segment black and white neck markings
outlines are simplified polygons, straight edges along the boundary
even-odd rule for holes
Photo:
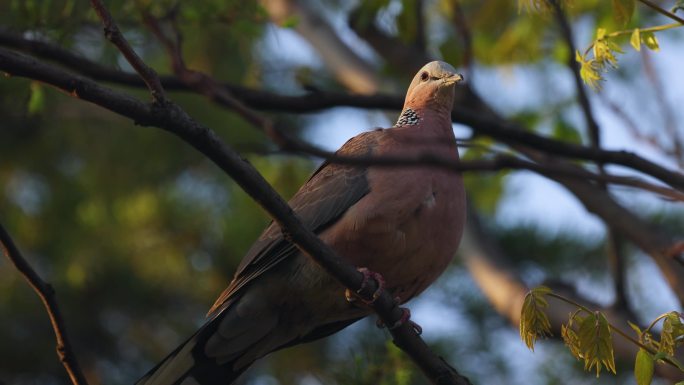
[[[402,112],[398,120],[394,126],[396,127],[403,126],[416,125],[420,121],[420,117],[417,112],[410,108],[405,108]]]

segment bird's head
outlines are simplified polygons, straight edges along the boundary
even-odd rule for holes
[[[457,83],[463,81],[463,77],[448,63],[441,61],[432,61],[421,68],[413,79],[408,89],[404,105],[404,109],[409,108],[416,110],[429,109],[437,111],[443,111],[450,112],[452,108],[454,97],[454,88]]]

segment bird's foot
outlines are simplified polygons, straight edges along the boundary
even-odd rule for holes
[[[355,293],[348,289],[345,290],[345,297],[348,302],[352,303],[359,299],[367,305],[371,305],[379,298],[381,294],[384,290],[385,285],[385,281],[381,274],[372,271],[364,267],[356,269],[363,274],[363,279],[360,287]],[[370,279],[376,280],[378,287],[372,295],[372,300],[366,300],[359,297],[359,296],[367,287]]]
[[[393,325],[387,326],[380,318],[376,322],[376,326],[379,328],[383,328],[387,327],[388,330],[393,330],[401,326],[406,323],[408,323],[418,335],[422,335],[422,327],[418,324],[410,319],[411,313],[408,308],[398,307],[402,311],[402,315]],[[399,302],[399,298],[394,299],[398,305]]]

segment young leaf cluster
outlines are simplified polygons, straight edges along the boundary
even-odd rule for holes
[[[684,373],[684,365],[674,357],[676,349],[684,345],[684,314],[673,311],[659,316],[643,331],[637,326],[631,323],[630,325],[637,335],[640,343],[644,346],[639,351],[635,359],[635,364],[634,373],[638,385],[650,385],[653,377],[654,369],[656,363],[667,363],[676,367]],[[651,330],[662,320],[662,329],[659,340],[652,334]],[[684,381],[677,384],[678,385],[684,385]]]
[[[551,336],[550,323],[545,311],[548,305],[545,295],[551,293],[551,289],[541,286],[530,291],[525,297],[521,313],[519,332],[522,339],[530,350],[534,351],[534,345],[538,337],[542,337]]]
[[[601,367],[616,373],[611,331],[610,326],[605,316],[600,312],[589,313],[585,316],[580,316],[580,311],[577,311],[571,315],[567,325],[562,325],[562,338],[575,358],[579,360],[584,360],[584,366],[585,370],[592,370],[595,366],[597,378],[600,374]]]
[[[679,22],[668,24],[659,25],[643,28],[631,28],[609,32],[603,27],[597,27],[595,40],[583,52],[577,51],[575,57],[580,66],[580,74],[585,83],[595,90],[600,90],[604,72],[618,67],[617,54],[623,53],[622,46],[626,41],[623,37],[629,36],[629,43],[637,51],[641,51],[642,45],[653,51],[658,51],[660,47],[655,33],[661,31],[684,26],[684,24]],[[614,18],[617,24],[626,27],[630,22],[635,14],[637,0],[612,0],[612,6]],[[519,9],[534,10],[542,14],[553,12],[550,1],[559,1],[561,5],[570,7],[572,2],[556,0],[519,0]]]
[[[651,385],[656,363],[665,363],[675,367],[684,373],[684,366],[675,357],[675,351],[684,345],[684,314],[673,311],[659,316],[643,331],[636,325],[629,323],[638,336],[638,340],[631,337],[611,324],[602,312],[591,310],[560,295],[553,293],[549,288],[541,286],[532,290],[526,295],[521,312],[520,329],[521,338],[532,351],[537,338],[551,336],[551,329],[548,317],[544,311],[548,306],[547,297],[552,297],[578,307],[576,311],[570,315],[568,323],[561,325],[561,337],[574,357],[584,361],[584,369],[588,371],[595,370],[597,378],[603,368],[616,374],[612,333],[615,332],[641,348],[635,358],[634,374],[638,385]],[[654,326],[662,320],[662,331],[658,340],[651,332]],[[675,385],[684,385],[683,381]]]

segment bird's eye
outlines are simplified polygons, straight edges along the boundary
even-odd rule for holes
[[[423,81],[427,81],[429,79],[429,75],[428,72],[422,72],[420,76],[422,82]]]

